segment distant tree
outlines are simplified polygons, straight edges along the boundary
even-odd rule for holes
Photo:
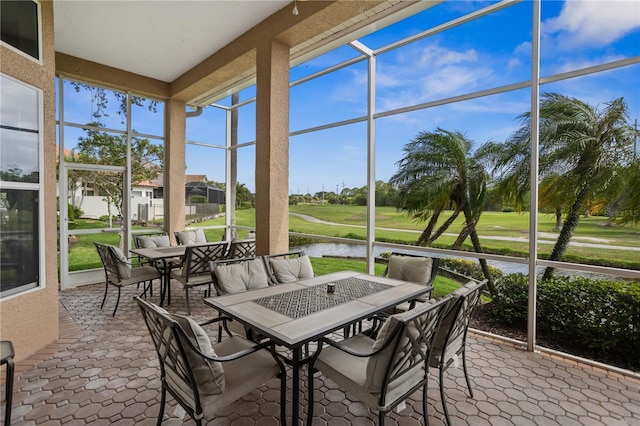
[[[398,206],[417,221],[428,221],[427,226],[417,241],[419,245],[429,245],[443,233],[462,212],[466,223],[451,248],[457,249],[469,236],[476,252],[482,254],[483,250],[476,229],[476,225],[480,218],[484,206],[488,176],[483,166],[471,152],[472,142],[461,133],[438,128],[435,132],[420,132],[415,139],[405,145],[403,158],[398,162],[398,170],[391,179],[391,183],[399,187]],[[485,258],[479,260],[484,275],[488,280],[488,286],[491,293],[495,294],[495,285]],[[440,227],[435,230],[439,217],[451,207],[453,211]]]
[[[620,195],[616,201],[618,207],[615,213],[618,213],[616,222],[620,224],[636,224],[640,223],[640,159],[636,158],[626,167],[621,170],[621,174],[622,186],[626,189],[621,191]],[[612,218],[615,215],[611,214]]]
[[[580,100],[555,93],[544,93],[540,105],[539,166],[540,177],[543,181],[541,195],[543,203],[555,204],[555,208],[566,208],[566,213],[558,238],[550,256],[550,260],[561,261],[582,213],[586,211],[592,201],[600,198],[615,199],[622,187],[615,184],[621,165],[629,164],[630,150],[635,132],[628,122],[628,108],[622,97],[614,100],[601,109],[595,108]],[[503,194],[521,205],[529,192],[530,184],[531,113],[525,113],[519,117],[523,124],[504,144],[494,143],[483,147],[482,156],[491,163]],[[543,279],[551,278],[555,269],[549,267],[544,272]]]
[[[551,173],[542,179],[539,186],[539,208],[543,211],[552,212],[555,216],[555,231],[560,231],[562,227],[562,214],[563,210],[568,208],[568,200],[563,193],[556,191],[556,189],[559,185],[558,180],[562,180],[562,176],[556,173]]]
[[[392,206],[396,205],[398,191],[396,187],[392,184],[381,180],[376,181],[376,185],[375,200],[376,206]]]
[[[76,162],[86,164],[125,165],[126,157],[126,138],[122,135],[115,135],[105,132],[88,129],[85,137],[78,138],[77,152],[74,158]],[[148,139],[132,138],[131,145],[131,179],[133,183],[155,179],[163,166],[163,147],[151,143]],[[92,172],[90,176],[83,172],[76,177],[83,180],[99,190],[100,194],[105,197],[109,209],[108,216],[112,216],[110,209],[112,205],[116,208],[118,214],[122,216],[123,190],[122,174],[110,172]]]
[[[236,202],[239,207],[243,203],[248,203],[252,204],[254,201],[254,196],[246,186],[246,185],[237,182],[236,187]]]
[[[20,168],[14,167],[0,172],[0,180],[6,181],[35,183],[38,182],[39,176],[39,172],[37,171],[26,173]]]

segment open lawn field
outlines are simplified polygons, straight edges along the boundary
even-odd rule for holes
[[[640,226],[614,226],[609,224],[606,217],[582,217],[565,257],[567,261],[636,269],[640,269]],[[290,219],[289,230],[297,232],[338,237],[366,239],[366,207],[359,206],[303,204],[290,206]],[[493,253],[523,257],[529,257],[528,241],[529,213],[484,212],[478,225],[478,231],[484,250]],[[376,212],[376,240],[414,245],[426,223],[417,223],[392,207],[377,207]],[[555,216],[543,213],[539,218],[539,257],[548,257],[559,233],[553,230],[555,223]],[[436,246],[445,248],[451,246],[464,221],[458,218],[450,228],[447,234],[438,239]],[[254,209],[237,211],[237,225],[254,226]],[[212,221],[202,222],[201,226],[212,225],[223,225],[224,219],[220,218]],[[297,215],[310,216],[322,222],[308,220]],[[464,246],[465,250],[473,250],[469,241]]]
[[[605,217],[582,217],[572,240],[576,245],[570,246],[565,257],[566,261],[621,267],[640,270],[640,226],[611,226]],[[366,238],[366,209],[361,206],[321,205],[290,205],[290,230],[310,234],[361,239]],[[528,235],[529,213],[484,212],[478,225],[478,231],[483,248],[488,252],[524,257],[528,257]],[[376,240],[381,241],[414,244],[426,223],[417,223],[392,207],[378,207],[376,211]],[[117,245],[117,235],[100,233],[81,237],[70,252],[70,270],[77,270],[101,266],[92,241],[99,241]],[[552,215],[539,215],[539,255],[544,258],[550,254],[558,234],[553,228],[555,219]],[[462,225],[462,219],[457,219],[448,232],[437,241],[438,247],[450,247]],[[236,223],[240,226],[255,227],[255,209],[237,210]],[[222,235],[222,229],[205,230],[209,241],[219,241]],[[198,226],[224,226],[224,217],[196,224]],[[78,220],[76,228],[90,228],[101,226],[95,221]],[[311,216],[319,221],[311,221],[298,215]],[[468,242],[465,250],[473,250]],[[240,231],[241,237],[248,231]]]

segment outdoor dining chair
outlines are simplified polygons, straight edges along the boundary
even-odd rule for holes
[[[144,248],[169,247],[171,246],[171,242],[167,233],[165,232],[157,232],[153,233],[137,233],[132,235],[135,249]],[[141,265],[146,263],[157,268],[165,268],[163,262],[149,262],[138,254],[138,264]],[[183,259],[180,257],[167,260],[168,267],[172,269],[180,267]],[[151,286],[150,291],[150,295],[153,296],[153,289]]]
[[[159,361],[162,388],[159,414],[157,424],[161,425],[168,392],[198,425],[202,425],[204,419],[209,419],[217,415],[232,403],[258,388],[274,377],[280,377],[280,408],[281,424],[285,424],[286,373],[284,365],[275,352],[274,344],[269,342],[257,344],[239,336],[232,336],[212,346],[208,335],[202,326],[226,320],[223,316],[199,324],[189,317],[171,314],[159,306],[135,297],[152,339]]]
[[[161,279],[161,275],[156,268],[146,265],[133,268],[131,264],[122,251],[117,247],[110,245],[94,242],[104,267],[105,275],[105,290],[100,309],[103,308],[106,300],[109,284],[118,288],[118,294],[116,304],[112,316],[115,316],[119,304],[121,293],[121,288],[124,286],[143,283],[143,294],[146,294],[154,279]]]
[[[473,310],[480,300],[481,292],[487,281],[478,282],[471,281],[451,293],[453,302],[444,317],[434,341],[433,349],[430,355],[429,366],[439,369],[440,393],[447,425],[451,425],[446,403],[443,376],[444,372],[458,357],[462,358],[463,369],[470,396],[474,397],[466,365],[466,337]]]
[[[179,281],[185,287],[185,293],[187,313],[191,313],[190,308],[189,289],[199,286],[207,285],[209,296],[211,293],[211,286],[212,282],[209,264],[212,261],[225,258],[228,248],[228,242],[220,242],[216,243],[211,243],[195,245],[190,245],[186,247],[183,263],[181,269],[176,269],[171,272],[171,277]]]
[[[318,348],[312,359],[312,364],[309,368],[309,411],[313,408],[313,374],[316,369],[332,380],[352,395],[371,408],[378,411],[379,426],[384,425],[386,414],[419,389],[423,391],[422,406],[425,425],[428,425],[427,404],[428,363],[437,331],[444,313],[448,309],[452,298],[445,298],[439,301],[430,300],[409,311],[392,315],[384,323],[375,339],[363,334],[359,334],[338,342],[325,338],[319,341]],[[307,419],[311,425],[312,411]]]
[[[259,257],[252,258],[226,259],[210,262],[211,278],[214,284],[217,295],[224,295],[241,293],[255,289],[267,287],[272,284],[269,279],[264,263],[263,259]],[[247,329],[237,321],[228,321],[226,324],[229,328],[233,332],[254,340],[260,340],[253,331]]]
[[[388,312],[383,312],[369,319],[373,323],[367,333],[374,335],[382,324],[391,313],[404,312],[408,310],[413,309],[418,302],[423,302],[430,299],[433,283],[436,277],[439,263],[439,259],[420,255],[392,252],[388,261],[387,267],[383,273],[384,276],[423,285],[431,289],[428,293],[420,297],[401,304],[395,307]],[[353,335],[362,331],[362,320],[352,326],[352,329],[347,327],[344,331],[345,338],[349,336],[353,330]]]
[[[313,268],[308,256],[302,251],[294,251],[286,253],[267,255],[261,256],[264,260],[266,270],[272,285],[297,281],[301,279],[312,278],[314,275]]]
[[[423,285],[431,288],[436,277],[440,259],[418,255],[392,252],[387,267],[382,275],[387,277],[415,283]],[[423,302],[431,298],[431,291],[429,293],[419,298],[397,306],[394,311],[405,311],[413,308],[417,302]]]
[[[237,240],[231,241],[228,254],[228,259],[234,259],[251,258],[256,256],[256,243],[255,239],[249,239],[245,240]]]
[[[206,236],[203,229],[200,228],[193,230],[178,231],[174,232],[177,244],[181,245],[204,244],[208,242]]]

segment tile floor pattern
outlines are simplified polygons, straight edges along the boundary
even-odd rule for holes
[[[104,285],[93,285],[60,292],[62,327],[60,340],[35,356],[17,365],[12,420],[15,425],[115,425],[154,424],[158,418],[160,385],[158,363],[147,330],[131,297],[137,293],[135,286],[124,290],[116,317],[111,316],[116,293],[111,291],[103,312],[99,308]],[[509,344],[471,334],[467,351],[474,398],[468,398],[462,368],[449,368],[445,379],[449,409],[454,425],[640,425],[640,380],[554,357],[526,352]],[[341,390],[327,378],[315,376],[316,396],[314,425],[376,425],[376,414]],[[209,425],[279,425],[279,380],[273,379],[224,411],[223,415],[210,421]],[[423,424],[419,391],[401,413],[392,413],[386,424],[405,426]],[[437,375],[434,370],[428,391],[430,425],[444,424]],[[199,299],[204,293],[192,293],[192,312],[199,321],[213,314]],[[174,282],[171,311],[185,313],[184,291]],[[184,422],[175,415],[176,404],[168,397],[170,404],[165,411],[164,425],[178,425]],[[4,385],[2,391],[2,412],[0,418],[4,419]],[[157,294],[150,300],[158,302]]]

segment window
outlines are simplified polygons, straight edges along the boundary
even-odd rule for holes
[[[39,239],[41,218],[40,205],[41,136],[40,131],[41,92],[37,89],[2,75],[0,87],[0,235],[0,297],[4,297],[40,286],[40,243]]]
[[[0,17],[1,41],[23,53],[39,61],[40,59],[40,35],[38,13],[39,4],[32,1],[19,1],[3,0],[0,4]]]

